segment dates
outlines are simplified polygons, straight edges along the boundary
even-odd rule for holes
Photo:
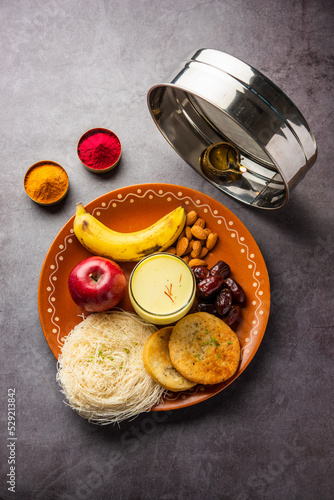
[[[196,311],[201,312],[206,312],[217,316],[224,320],[224,322],[232,328],[236,327],[241,317],[241,307],[245,304],[246,298],[245,293],[242,287],[231,275],[231,271],[229,266],[224,260],[218,260],[216,264],[209,269],[205,266],[198,266],[192,267],[195,277],[197,285],[197,300]]]
[[[224,282],[223,278],[220,276],[209,276],[201,280],[197,285],[197,290],[200,297],[208,298],[211,297],[215,296],[221,288]]]
[[[199,312],[206,312],[212,314],[217,315],[217,310],[214,303],[208,302],[199,302],[196,307],[196,311]]]
[[[237,281],[230,277],[224,281],[224,286],[225,286],[231,291],[234,301],[238,303],[239,304],[243,304],[245,301],[245,296],[244,292],[242,288],[237,282]]]
[[[232,305],[232,294],[230,290],[226,288],[222,288],[216,297],[215,302],[215,307],[219,314],[222,316],[226,315],[229,311]]]
[[[232,306],[227,315],[223,318],[226,324],[232,328],[234,326],[235,326],[239,319],[241,314],[241,311],[240,306],[236,305],[235,305],[233,306]]]
[[[192,269],[194,273],[195,277],[197,283],[205,278],[209,276],[209,271],[207,267],[203,266],[196,266],[192,268]]]
[[[221,260],[220,260],[209,270],[209,274],[213,276],[214,275],[218,275],[224,278],[224,279],[228,277],[230,273],[230,268],[228,264]]]

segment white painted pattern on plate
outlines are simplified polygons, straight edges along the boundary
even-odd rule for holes
[[[233,227],[233,221],[227,222],[226,218],[219,214],[217,210],[212,211],[211,207],[208,204],[204,203],[198,198],[194,200],[188,196],[184,196],[181,190],[176,194],[168,191],[164,192],[161,188],[156,193],[153,189],[149,189],[143,193],[141,189],[137,189],[137,193],[129,193],[124,197],[119,193],[116,198],[111,199],[107,205],[104,201],[100,206],[93,209],[92,214],[97,217],[103,210],[107,210],[111,207],[115,207],[120,203],[125,203],[130,197],[130,202],[133,203],[135,198],[146,198],[151,199],[155,196],[162,198],[166,198],[167,202],[171,202],[173,198],[187,205],[194,203],[196,207],[201,208],[207,213],[209,212],[214,219],[216,219],[218,224],[224,223],[225,229],[229,232],[231,237],[236,237],[239,245],[246,253],[246,257],[252,267],[248,267],[252,270],[253,284],[255,289],[255,296],[258,301],[258,305],[255,311],[255,322],[246,341],[246,345],[241,349],[248,353],[254,337],[258,334],[259,318],[261,311],[262,301],[260,297],[260,282],[257,277],[256,264],[253,253],[252,255],[248,246],[244,241],[244,237]],[[57,277],[57,273],[59,269],[59,262],[63,254],[67,249],[73,235],[73,229],[71,229],[70,234],[65,236],[63,245],[60,245],[60,250],[55,256],[55,263],[53,271],[49,276],[50,290],[48,301],[50,305],[50,311],[51,315],[50,320],[53,326],[53,332],[57,334],[57,341],[60,348],[63,346],[63,340],[60,336],[60,328],[56,321],[56,308],[54,304],[55,299],[53,296],[55,289],[54,281]]]

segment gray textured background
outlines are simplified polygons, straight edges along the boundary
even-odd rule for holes
[[[334,224],[333,219],[333,46],[334,4],[329,0],[220,0],[113,1],[57,0],[0,0],[1,190],[1,404],[0,441],[1,465],[0,496],[5,499],[156,499],[160,500],[207,499],[239,500],[254,499],[280,499],[327,500],[333,497],[333,401],[332,397]],[[100,428],[87,423],[64,405],[55,377],[57,364],[44,338],[38,317],[37,292],[39,275],[46,252],[61,227],[73,214],[76,201],[86,203],[116,187],[153,181],[189,186],[217,199],[236,214],[253,234],[267,262],[273,296],[269,325],[259,350],[247,370],[222,393],[199,405],[170,413],[146,414],[116,427]],[[206,182],[176,155],[155,127],[146,106],[147,89],[162,79],[185,52],[204,47],[219,49],[240,58],[266,74],[286,92],[306,117],[317,139],[319,150],[317,163],[295,191],[287,207],[271,214],[251,209],[227,197]],[[64,203],[51,211],[31,203],[23,190],[23,178],[28,166],[46,157],[64,165],[70,177],[70,191]],[[107,177],[99,177],[83,169],[76,155],[76,142],[83,132],[96,125],[113,129],[122,140],[123,154],[119,168]],[[16,493],[8,492],[7,389],[16,388],[17,402]]]

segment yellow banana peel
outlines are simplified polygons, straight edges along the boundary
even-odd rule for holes
[[[174,243],[184,228],[186,221],[186,214],[184,208],[180,206],[167,214],[152,225],[139,231],[123,233],[112,230],[86,211],[82,203],[78,203],[76,207],[76,211],[73,228],[76,236],[82,245],[93,254],[103,256],[113,260],[122,262],[129,261],[138,261],[150,254],[156,252],[163,251]]]

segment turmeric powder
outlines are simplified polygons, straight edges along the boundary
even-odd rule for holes
[[[66,171],[61,166],[56,163],[50,162],[39,162],[31,167],[25,175],[24,183],[24,187],[28,196],[38,203],[43,204],[52,204],[58,202],[66,194],[68,186],[68,177]]]

